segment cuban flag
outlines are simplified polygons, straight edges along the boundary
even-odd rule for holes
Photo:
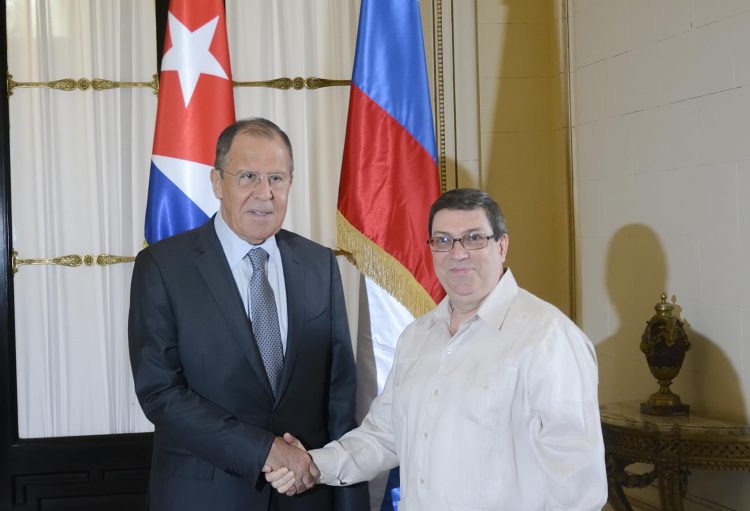
[[[369,326],[374,359],[378,394],[381,390],[391,366],[397,340],[404,327],[415,318],[431,310],[444,296],[444,291],[434,274],[431,254],[427,244],[429,207],[440,195],[439,172],[419,6],[419,0],[362,0],[339,190],[337,220],[337,243],[365,276],[370,317]],[[382,509],[393,509],[396,501],[388,489]],[[361,365],[358,356],[358,371],[366,372],[368,368]],[[391,482],[398,482],[392,473]]]
[[[235,120],[233,89],[223,0],[170,0],[166,33],[160,78],[160,84],[145,223],[145,238],[148,244],[200,225],[218,210],[218,202],[213,194],[209,175],[214,161],[216,141],[221,131]]]

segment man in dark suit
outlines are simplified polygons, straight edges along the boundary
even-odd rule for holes
[[[282,229],[293,173],[292,148],[286,133],[266,119],[248,119],[229,126],[219,137],[211,180],[214,193],[221,203],[219,212],[203,226],[149,246],[138,255],[133,272],[129,321],[130,356],[137,395],[144,412],[155,427],[149,496],[151,510],[291,511],[364,510],[369,506],[366,487],[332,490],[321,486],[296,497],[278,496],[262,477],[262,467],[290,466],[298,476],[299,490],[311,487],[318,471],[305,452],[287,444],[277,435],[290,430],[309,448],[319,447],[354,427],[355,369],[337,261],[330,249]]]

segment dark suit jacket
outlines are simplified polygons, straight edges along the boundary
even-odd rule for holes
[[[129,347],[136,392],[145,414],[155,427],[150,484],[150,508],[155,511],[195,511],[338,510],[360,511],[368,508],[367,487],[337,489],[321,486],[296,497],[280,496],[266,483],[261,471],[274,437],[288,431],[297,436],[307,448],[319,447],[353,428],[356,376],[338,265],[331,250],[285,230],[276,235],[282,259],[287,296],[288,330],[286,354],[278,397],[274,399],[236,284],[211,220],[201,227],[152,245],[139,253],[133,271],[129,320]]]

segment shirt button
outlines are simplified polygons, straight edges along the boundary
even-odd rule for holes
[[[426,432],[424,432],[423,435],[425,439],[428,438],[428,433]]]
[[[421,483],[419,484],[424,484],[424,479],[422,478],[420,478],[419,482]]]
[[[435,396],[439,395],[438,394],[438,389],[434,389],[433,394]]]

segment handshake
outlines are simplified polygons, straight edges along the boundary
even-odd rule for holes
[[[285,433],[283,437],[276,437],[273,443],[265,464],[262,469],[268,482],[280,493],[290,496],[309,490],[319,481],[320,472],[305,448],[299,440],[289,433]]]

